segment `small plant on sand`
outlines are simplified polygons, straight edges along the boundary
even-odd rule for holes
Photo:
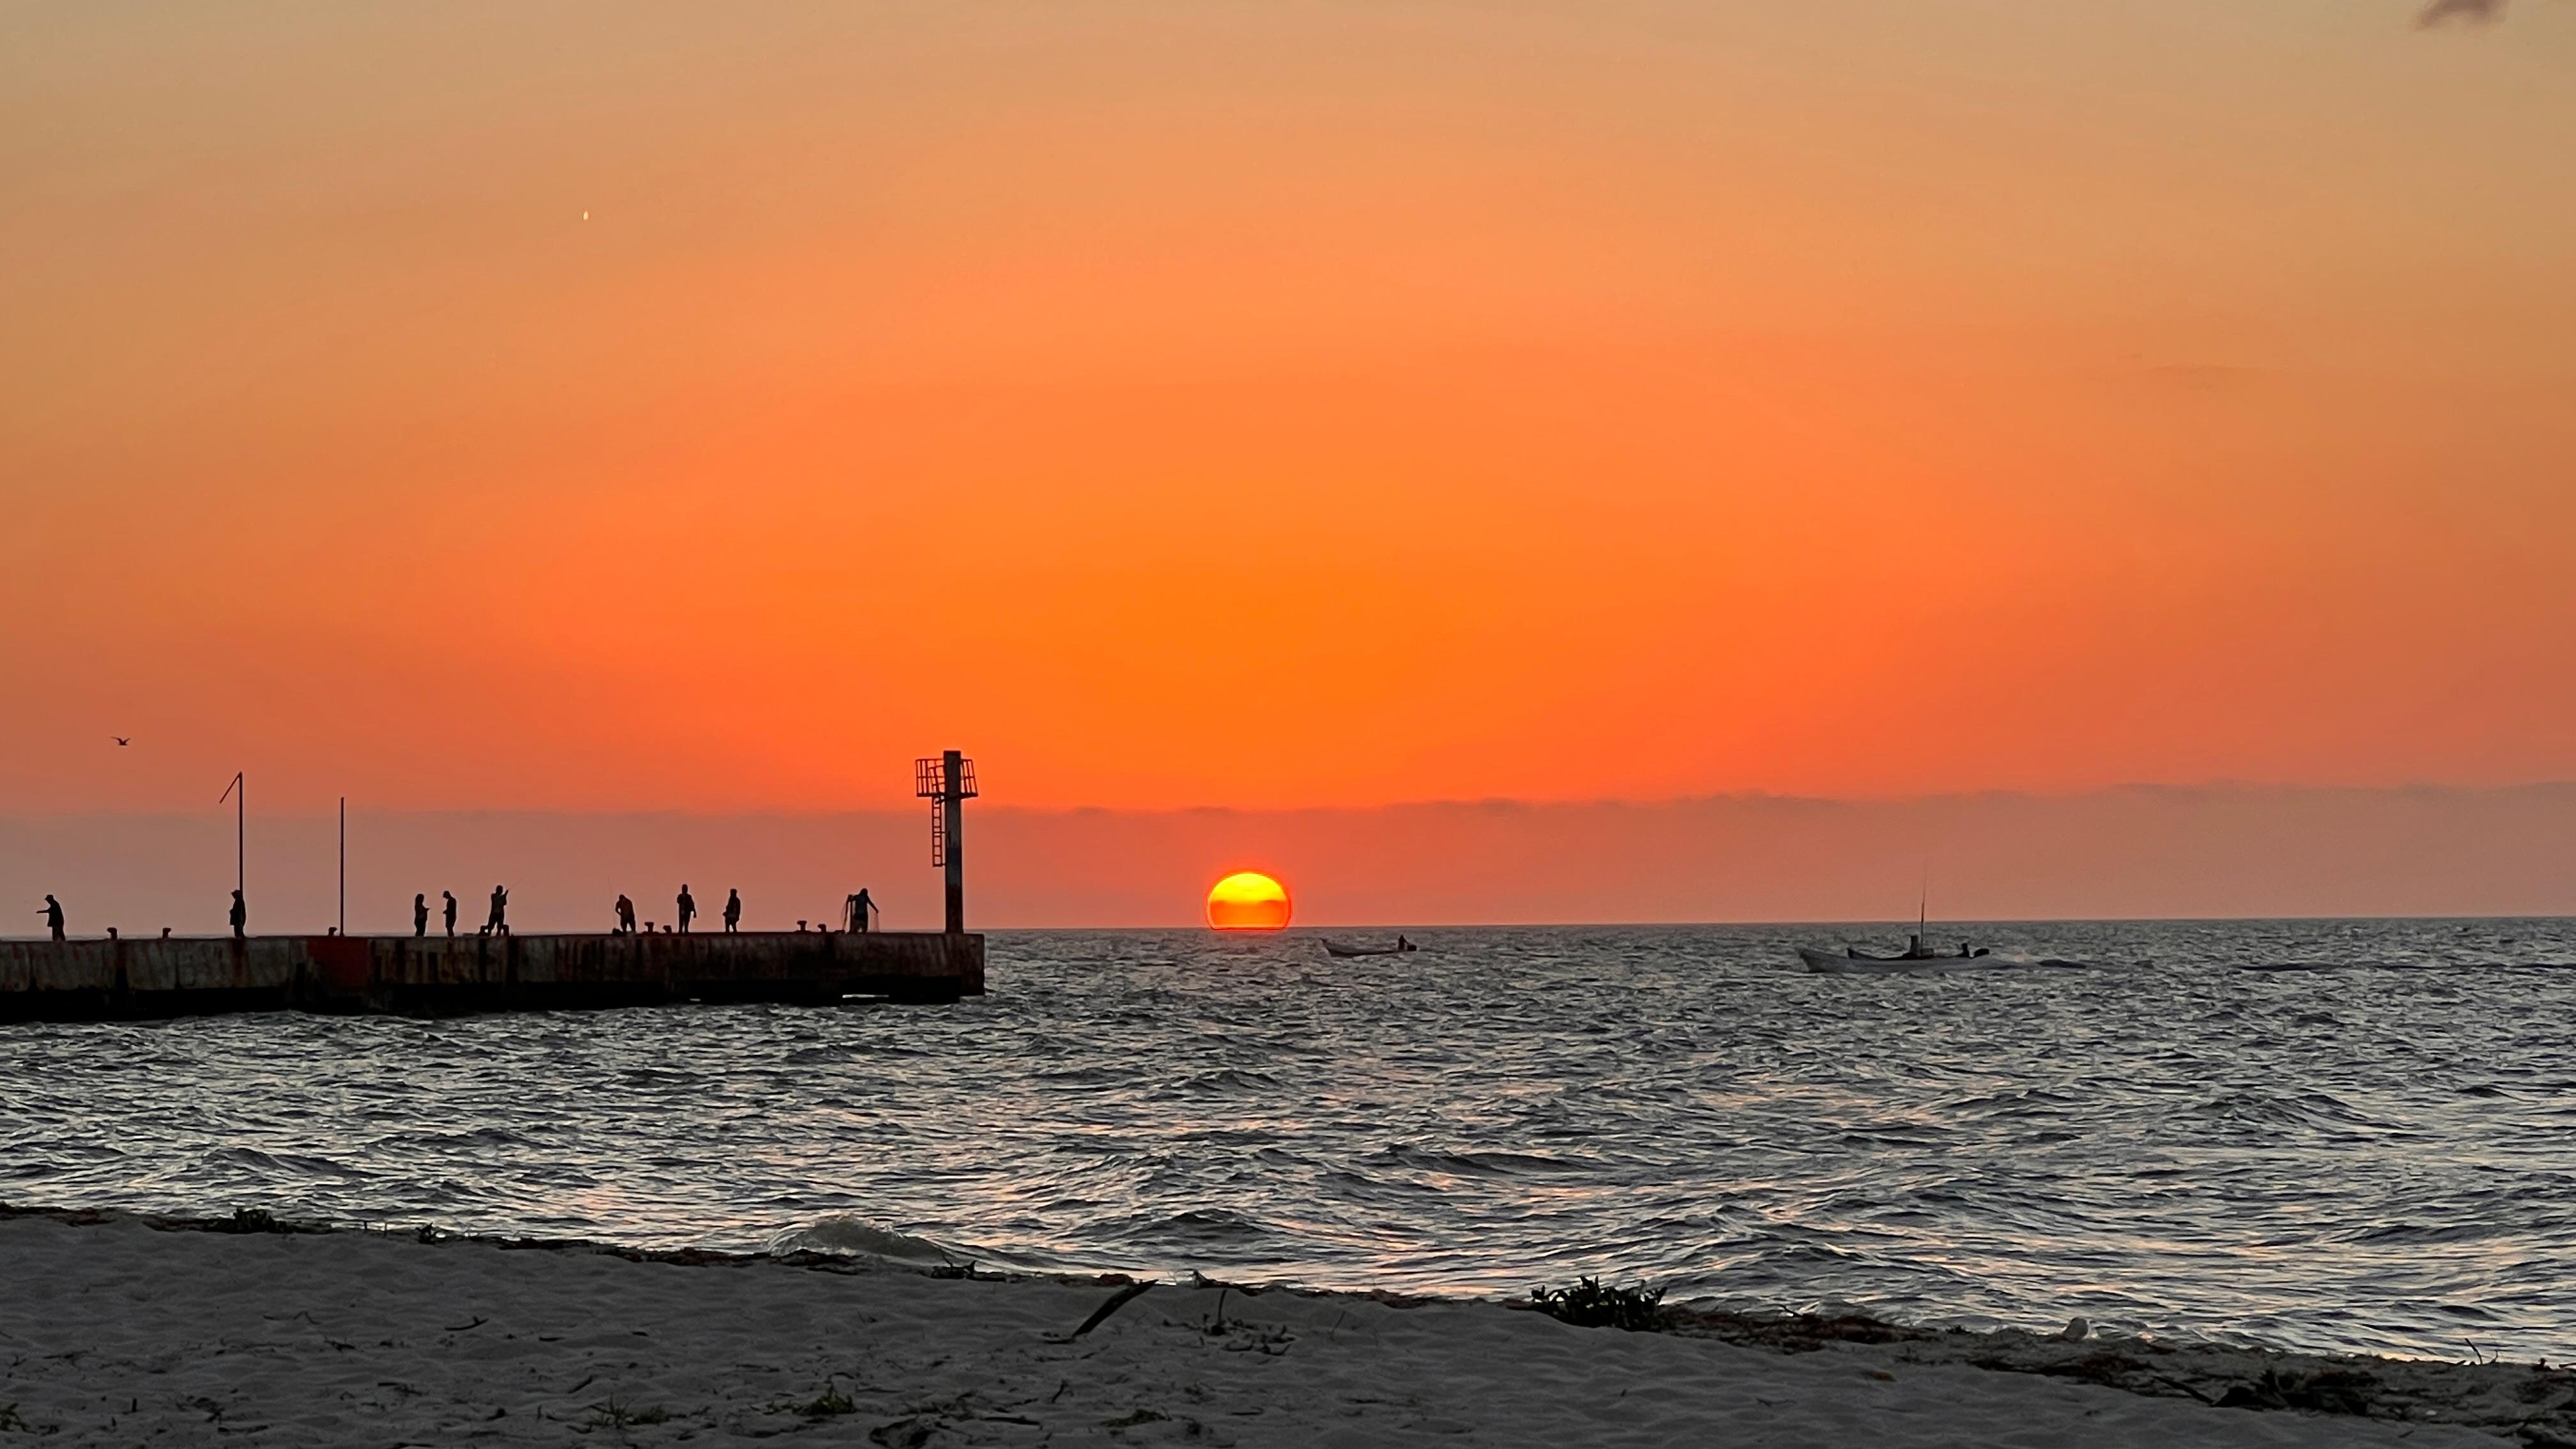
[[[663,1407],[635,1408],[612,1399],[590,1407],[593,1416],[591,1427],[619,1429],[642,1425],[655,1425],[667,1422],[670,1416]]]
[[[835,1386],[828,1385],[815,1399],[797,1407],[796,1412],[807,1418],[817,1420],[849,1414],[856,1411],[857,1404]]]
[[[1631,1331],[1658,1331],[1667,1326],[1665,1310],[1661,1306],[1664,1290],[1643,1287],[1623,1288],[1605,1285],[1591,1277],[1582,1277],[1572,1288],[1539,1288],[1532,1291],[1531,1301],[1538,1310],[1567,1323],[1587,1327],[1608,1327]]]

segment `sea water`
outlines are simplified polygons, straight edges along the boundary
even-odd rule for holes
[[[1855,1306],[1904,1321],[2053,1328],[2075,1314],[2119,1330],[2425,1355],[2576,1356],[2576,921],[1943,924],[1935,935],[1993,947],[1984,969],[1891,977],[1807,974],[1792,947],[1899,946],[1902,927],[1688,927],[1411,930],[1419,955],[1332,960],[1312,932],[1223,937],[1200,931],[994,934],[987,995],[951,1006],[689,1007],[421,1021],[264,1014],[139,1024],[0,1026],[0,1201],[221,1215],[241,1206],[344,1223],[747,1249],[806,1246],[1042,1270],[1114,1270],[1439,1294],[1514,1295],[1589,1273],[1736,1307]]]

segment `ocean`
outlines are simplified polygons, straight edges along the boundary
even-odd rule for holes
[[[427,1021],[263,1015],[138,1024],[0,1025],[0,1201],[212,1214],[248,1207],[353,1225],[592,1238],[639,1246],[814,1247],[1022,1269],[1122,1271],[1430,1294],[1517,1296],[1588,1273],[1736,1308],[1851,1307],[1911,1322],[2053,1329],[2077,1314],[2111,1330],[2437,1357],[2576,1357],[2576,920],[1938,924],[1935,939],[1994,947],[1987,969],[1887,977],[1806,974],[1792,947],[1899,946],[1905,926],[1407,929],[1427,949],[1404,958],[1327,959],[1318,937],[1387,940],[1392,930],[1221,937],[1204,931],[994,933],[989,996],[945,1007],[695,1007]]]

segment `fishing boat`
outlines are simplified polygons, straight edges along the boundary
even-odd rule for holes
[[[1959,969],[1984,964],[1989,952],[1983,948],[1947,954],[1926,948],[1920,935],[1912,937],[1906,952],[1889,957],[1863,953],[1851,947],[1837,953],[1802,946],[1795,949],[1810,972],[1822,974],[1897,974]]]
[[[1945,953],[1926,946],[1924,937],[1928,932],[1928,879],[1918,905],[1918,930],[1910,937],[1905,951],[1892,957],[1869,954],[1847,945],[1842,954],[1801,946],[1794,949],[1812,974],[1906,974],[1944,971],[1976,966],[1989,954],[1986,948],[1972,949],[1964,942],[1957,953]]]
[[[1339,943],[1326,939],[1322,944],[1328,955],[1337,958],[1345,958],[1400,955],[1419,951],[1420,947],[1400,935],[1394,944],[1385,946],[1358,946]]]

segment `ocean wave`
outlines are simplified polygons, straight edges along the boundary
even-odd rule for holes
[[[768,1241],[767,1252],[781,1255],[802,1251],[870,1258],[915,1265],[942,1265],[973,1261],[977,1254],[926,1237],[910,1234],[850,1216],[836,1214],[807,1225],[780,1230]]]

